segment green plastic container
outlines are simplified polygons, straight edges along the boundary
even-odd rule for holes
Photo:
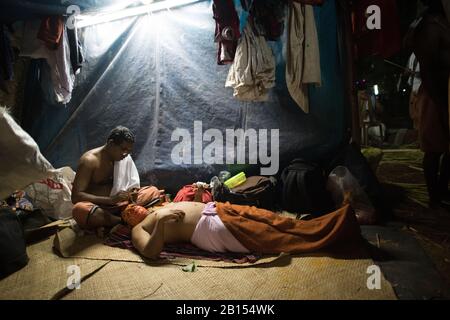
[[[230,189],[234,188],[240,185],[246,181],[246,177],[244,172],[240,172],[240,173],[230,178],[223,183]]]

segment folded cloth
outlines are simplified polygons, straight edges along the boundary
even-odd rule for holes
[[[256,254],[234,253],[213,253],[202,250],[189,243],[180,243],[178,244],[166,244],[160,254],[160,258],[172,259],[178,257],[191,259],[195,259],[230,262],[241,264],[244,263],[253,263],[260,259],[261,255]],[[135,250],[131,240],[131,227],[124,225],[119,225],[111,231],[108,237],[104,242],[104,244],[112,247],[117,247],[125,249]]]
[[[361,239],[361,231],[352,208],[348,204],[340,209],[328,214],[311,220],[296,220],[278,215],[270,211],[252,206],[243,206],[217,202],[216,207],[218,215],[226,227],[244,247],[248,249],[252,252],[259,252],[264,254],[289,253],[302,253],[315,251],[329,246],[335,243],[343,241],[347,241],[351,243]]]
[[[111,190],[110,196],[114,196],[121,191],[126,191],[132,188],[140,188],[140,180],[138,172],[133,160],[130,155],[129,155],[120,161],[115,161],[114,165],[113,186]]]

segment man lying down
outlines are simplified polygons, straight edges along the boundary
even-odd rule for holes
[[[194,202],[180,202],[169,204],[148,214],[145,218],[132,229],[132,244],[143,256],[157,259],[165,244],[174,243],[189,242],[201,249],[211,252],[233,252],[244,253],[255,252],[264,254],[293,253],[301,253],[315,251],[339,242],[350,243],[361,239],[360,228],[352,208],[348,205],[328,214],[308,221],[296,220],[288,217],[284,217],[270,211],[249,206],[234,205],[229,203],[211,202],[206,204]]]
[[[160,190],[154,187],[140,187],[139,177],[133,161],[130,156],[135,140],[134,136],[129,129],[119,126],[112,130],[105,145],[88,151],[81,157],[72,189],[73,217],[82,229],[93,229],[118,225],[122,220],[132,227],[132,243],[141,254],[150,258],[157,258],[166,243],[190,242],[199,248],[211,252],[234,252],[243,253],[254,252],[266,254],[308,252],[318,250],[341,241],[352,241],[360,238],[360,230],[353,211],[348,205],[327,215],[308,221],[302,221],[280,216],[270,211],[248,206],[233,205],[228,203],[211,202],[206,204],[195,202],[182,202],[172,203],[148,213],[144,206],[160,196]]]

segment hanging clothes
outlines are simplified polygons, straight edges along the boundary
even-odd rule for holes
[[[288,8],[289,13],[288,22],[288,33],[286,55],[286,81],[289,92],[294,100],[305,113],[309,113],[309,107],[308,84],[312,84],[321,85],[320,53],[313,9],[312,5],[305,5],[294,2],[290,2]]]
[[[235,90],[233,94],[238,100],[245,101],[267,101],[269,89],[275,86],[275,60],[271,49],[268,45],[264,37],[255,35],[250,19],[243,31],[243,35],[239,41],[234,62],[230,68],[226,81],[225,87],[231,87]]]
[[[255,33],[259,36],[265,36],[267,40],[276,41],[282,35],[284,30],[285,10],[285,2],[278,0],[260,0],[256,1],[246,0],[241,0],[241,4],[244,10],[248,11],[250,16],[254,23],[255,29]]]
[[[57,50],[60,44],[62,38],[64,27],[64,21],[62,16],[49,16],[42,19],[40,27],[37,36],[37,38],[43,41],[47,47],[51,50]]]
[[[213,17],[216,21],[215,30],[215,40],[218,44],[217,64],[222,65],[232,63],[234,59],[238,41],[240,36],[239,25],[239,19],[234,4],[233,0],[214,0],[212,8],[213,8]]]
[[[3,24],[0,24],[0,62],[1,80],[12,80],[14,77],[14,71],[13,67],[14,59],[14,54],[9,37],[5,28]]]
[[[24,35],[22,39],[20,54],[22,56],[27,56],[34,59],[46,59],[51,71],[51,76],[56,102],[66,104],[71,100],[71,96],[74,85],[75,76],[74,76],[70,60],[70,49],[66,30],[64,27],[62,34],[60,44],[56,50],[50,50],[43,41],[37,38],[38,31],[40,27],[39,21],[28,21],[24,28]]]
[[[78,37],[78,30],[75,26],[74,28],[66,28],[69,43],[70,51],[70,59],[72,67],[73,73],[77,75],[81,68],[84,61],[84,59],[82,47]]]

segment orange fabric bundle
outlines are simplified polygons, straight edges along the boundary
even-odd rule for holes
[[[145,208],[141,206],[133,204],[129,204],[122,213],[122,218],[126,223],[132,227],[136,226],[138,224],[145,219],[148,214],[148,210]]]

